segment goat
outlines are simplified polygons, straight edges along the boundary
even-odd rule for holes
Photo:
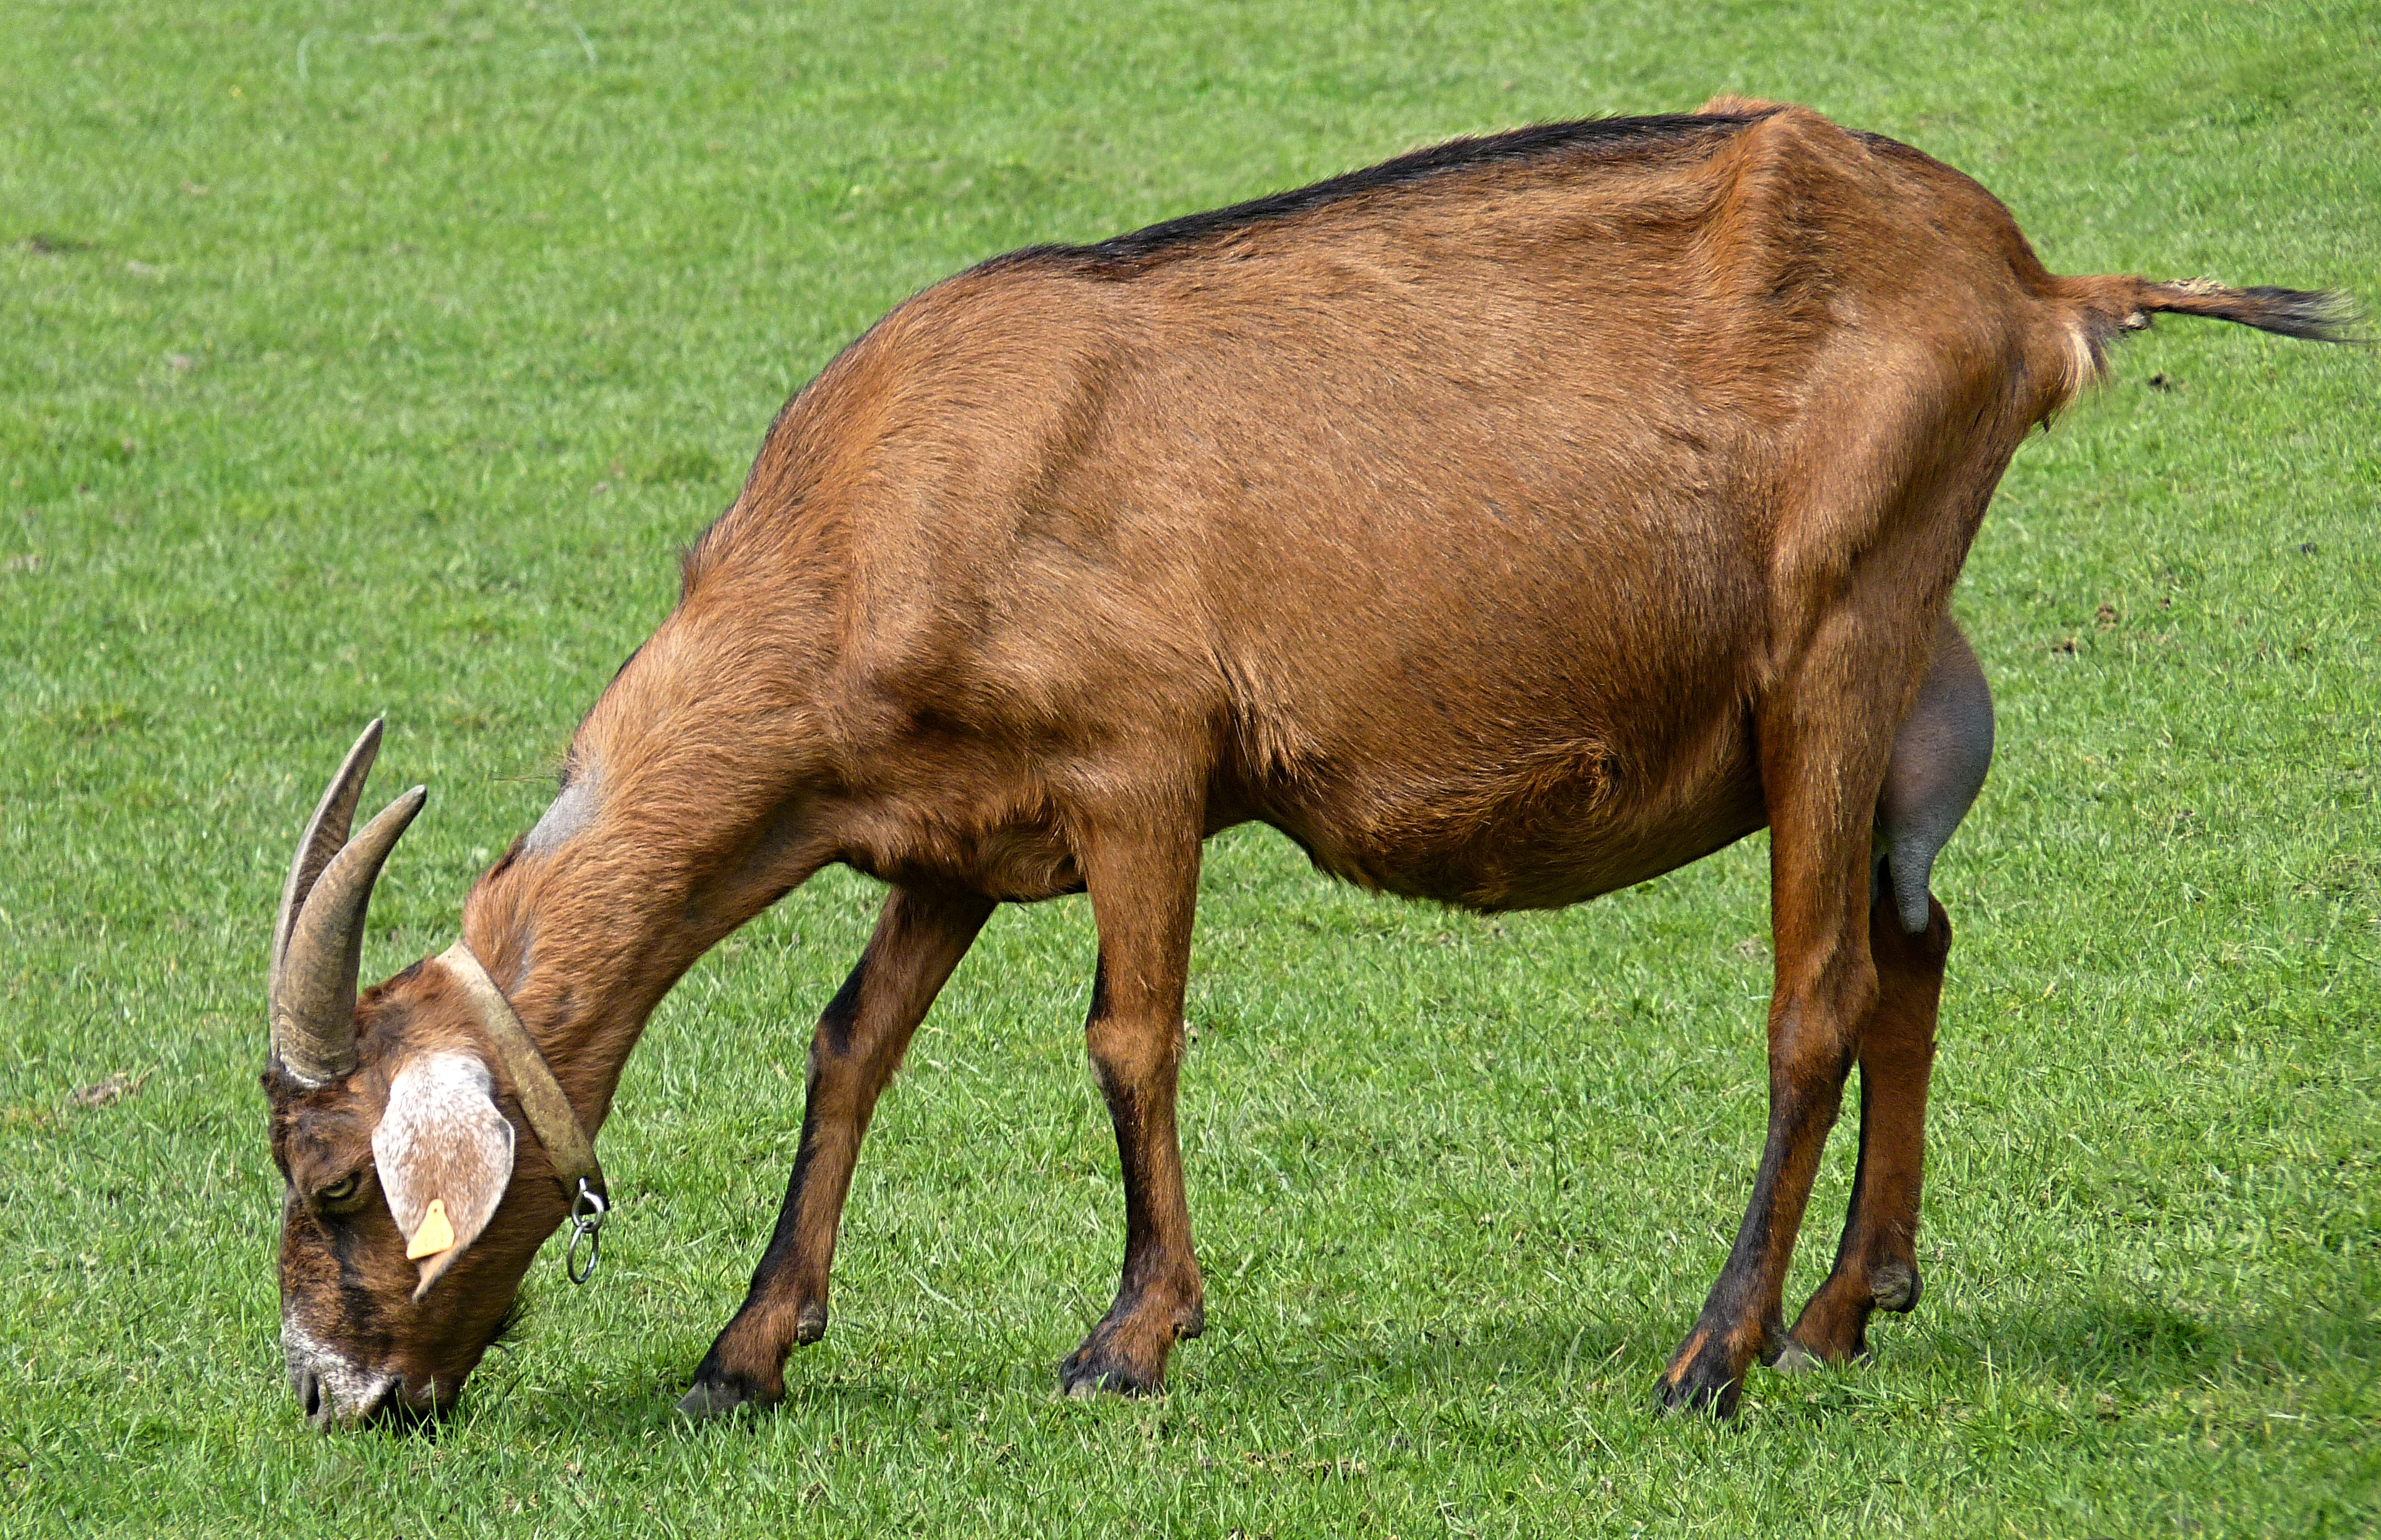
[[[681,1404],[694,1414],[777,1400],[788,1351],[824,1333],[836,1228],[870,1114],[923,1015],[995,906],[1087,891],[1100,938],[1086,1045],[1117,1133],[1126,1197],[1124,1265],[1114,1305],[1056,1371],[1068,1392],[1160,1390],[1172,1347],[1205,1324],[1175,1121],[1185,982],[1203,838],[1250,820],[1284,831],[1324,870],[1373,889],[1488,911],[1565,906],[1645,880],[1770,827],[1776,988],[1767,1017],[1770,1116],[1744,1222],[1699,1316],[1658,1380],[1662,1404],[1729,1412],[1754,1361],[1788,1368],[1862,1355],[1871,1313],[1915,1306],[1923,1117],[1950,927],[1928,874],[1984,779],[1994,736],[1989,691],[1947,602],[1997,481],[2020,443],[2100,373],[2108,340],[2165,312],[2336,340],[2348,315],[2336,296],[2046,273],[2001,204],[1969,178],[1905,146],[1790,107],[1724,97],[1693,115],[1576,122],[1457,141],[1304,189],[1081,247],[1038,247],[995,259],[913,296],[843,351],[782,410],[733,505],[685,555],[681,599],[576,729],[553,805],[471,888],[455,947],[357,996],[360,932],[375,874],[423,801],[419,787],[348,837],[379,724],[358,743],[301,838],[275,933],[268,1092],[273,1154],[287,1179],[279,1269],[291,1386],[321,1424],[449,1404],[499,1326],[542,1240],[603,1194],[591,1144],[649,1013],[704,950],[833,862],[890,886],[871,942],[815,1027],[799,1153],[771,1241]],[[1816,1166],[1851,1066],[1861,1066],[1860,1167],[1832,1272],[1788,1330],[1780,1295]]]

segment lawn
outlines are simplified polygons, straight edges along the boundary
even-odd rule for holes
[[[778,404],[873,318],[916,287],[1014,245],[1099,236],[1316,178],[1442,137],[1549,118],[1689,108],[1721,90],[1798,100],[1959,165],[2007,200],[2051,267],[2381,292],[2381,8],[1967,3],[1880,21],[1876,6],[818,5],[0,4],[0,1534],[2365,1534],[2381,1525],[2381,359],[2177,320],[2123,347],[2117,379],[2020,452],[1955,599],[1999,695],[1998,763],[1935,882],[1958,925],[1936,1081],[1919,1313],[1878,1322],[1873,1364],[1790,1380],[1755,1371],[1735,1426],[1652,1413],[1653,1379],[1715,1275],[1740,1212],[1764,1117],[1765,839],[1576,911],[1484,920],[1335,887],[1266,830],[1219,837],[1204,875],[1182,1121],[1211,1323],[1155,1401],[1060,1401],[1052,1367],[1106,1304],[1122,1235],[1115,1148],[1081,1050],[1093,940],[1081,898],[998,914],[920,1035],[854,1182],[827,1340],[797,1355],[777,1412],[694,1426],[672,1404],[744,1288],[792,1160],[808,1025],[860,950],[876,893],[830,872],[706,959],[658,1012],[602,1138],[620,1207],[597,1283],[573,1290],[552,1247],[529,1281],[527,1323],[435,1433],[313,1434],[282,1385],[272,1262],[279,1193],[258,1094],[266,935],[291,839],[356,728],[388,715],[377,796],[426,780],[432,803],[381,887],[367,980],[447,945],[469,882],[543,807],[571,726],[674,598],[677,550],[724,507]],[[1838,1131],[1789,1304],[1825,1272],[1851,1167]]]

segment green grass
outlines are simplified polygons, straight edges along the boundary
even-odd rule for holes
[[[1218,839],[1204,883],[1183,1124],[1210,1313],[1161,1402],[1059,1402],[1051,1367],[1106,1303],[1121,1243],[1116,1155],[1079,1045],[1093,940],[1081,899],[998,915],[921,1035],[855,1182],[828,1340],[798,1355],[775,1415],[695,1428],[670,1408],[758,1254],[793,1153],[807,1024],[862,944],[874,893],[830,873],[707,959],[657,1015],[603,1140],[622,1204],[598,1285],[573,1291],[549,1257],[528,1285],[529,1324],[436,1436],[314,1436],[281,1385],[260,1068],[265,935],[289,840],[359,724],[389,714],[381,791],[426,779],[433,801],[382,888],[368,978],[446,945],[470,877],[541,809],[570,726],[674,597],[675,549],[724,507],[778,403],[862,325],[913,288],[1011,245],[1097,236],[1339,171],[1442,136],[1552,117],[1690,107],[1721,89],[1797,99],[1948,158],[2008,200],[2052,267],[2345,288],[2381,300],[2381,11],[2363,7],[1967,4],[1879,23],[1874,6],[600,6],[0,4],[0,1532],[1320,1534],[2358,1534],[2381,1525],[2380,862],[2375,771],[2381,691],[2381,362],[2178,321],[2125,348],[2118,380],[2020,453],[1957,599],[2000,695],[1996,775],[1936,878],[1959,927],[1936,1084],[1920,1314],[1879,1326],[1873,1366],[1791,1381],[1756,1373],[1736,1427],[1651,1415],[1651,1382],[1716,1269],[1741,1206],[1763,1122],[1764,841],[1575,912],[1482,921],[1332,887],[1264,831]],[[1850,1171],[1839,1136],[1805,1238],[1796,1298],[1825,1270]],[[109,1106],[70,1099],[118,1071],[144,1080]]]

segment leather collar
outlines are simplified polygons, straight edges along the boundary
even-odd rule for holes
[[[511,1006],[466,944],[459,939],[438,959],[461,982],[477,1008],[481,1025],[495,1049],[527,1121],[544,1148],[566,1199],[577,1200],[581,1183],[600,1200],[609,1195],[591,1139],[543,1057]]]

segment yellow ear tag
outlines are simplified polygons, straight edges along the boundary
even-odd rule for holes
[[[407,1260],[418,1260],[438,1254],[451,1248],[455,1242],[455,1233],[446,1213],[442,1199],[433,1199],[406,1250]]]

